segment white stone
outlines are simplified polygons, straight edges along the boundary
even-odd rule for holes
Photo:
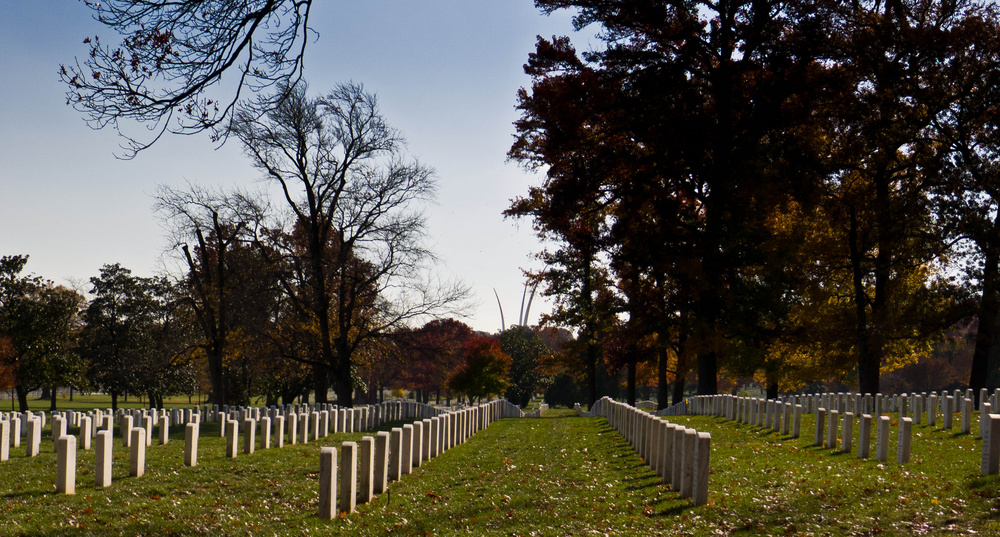
[[[77,447],[76,436],[64,435],[57,439],[58,447],[56,478],[56,486],[57,492],[70,495],[75,494],[76,473]]]
[[[341,447],[340,468],[341,473],[340,479],[339,512],[354,513],[356,506],[358,470],[358,445],[354,442],[344,442]]]
[[[982,475],[996,475],[1000,469],[1000,415],[996,414],[985,414],[986,427],[981,428],[983,436],[981,468]]]
[[[337,515],[337,457],[336,448],[332,447],[325,447],[320,450],[319,495],[319,517],[324,519],[333,520]]]
[[[139,427],[134,427],[130,433],[130,477],[139,477],[143,476],[145,471],[146,433],[145,428]]]
[[[692,485],[692,496],[693,504],[697,506],[707,504],[708,500],[708,493],[710,466],[711,436],[708,432],[697,433],[695,441],[694,454],[694,463]]]
[[[909,462],[911,449],[910,449],[912,434],[912,419],[908,417],[900,419],[897,446],[897,463],[903,464]]]
[[[881,462],[887,462],[888,458],[890,420],[889,416],[880,416],[877,427],[876,459]]]

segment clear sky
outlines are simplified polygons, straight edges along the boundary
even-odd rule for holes
[[[410,153],[437,171],[438,203],[427,210],[431,245],[441,261],[437,269],[443,279],[460,279],[472,287],[478,305],[465,320],[476,329],[494,332],[501,326],[492,288],[500,292],[507,324],[516,320],[523,284],[521,269],[538,265],[531,254],[541,249],[527,221],[504,220],[500,212],[541,178],[505,160],[512,140],[516,89],[530,83],[522,68],[538,36],[572,34],[569,13],[543,16],[528,0],[324,0],[316,2],[310,17],[320,35],[306,53],[305,76],[314,92],[324,91],[351,79],[377,94],[385,117],[406,136]],[[29,254],[28,271],[58,282],[84,285],[105,263],[119,263],[141,275],[160,273],[175,266],[163,253],[169,241],[153,209],[151,195],[160,184],[181,187],[189,182],[221,187],[254,186],[260,179],[234,141],[217,150],[207,135],[167,137],[131,161],[116,160],[120,139],[111,131],[93,131],[84,124],[81,115],[65,104],[64,87],[57,77],[58,66],[86,53],[83,37],[97,34],[110,43],[111,34],[90,18],[91,13],[79,0],[31,0],[0,3],[0,255]],[[536,299],[530,323],[548,306]]]

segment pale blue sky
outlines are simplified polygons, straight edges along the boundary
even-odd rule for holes
[[[529,82],[521,69],[539,36],[572,34],[569,13],[543,16],[529,0],[323,0],[316,3],[310,18],[321,36],[310,44],[304,72],[312,90],[320,92],[352,79],[378,95],[385,117],[406,136],[410,153],[437,170],[439,203],[428,210],[431,245],[441,259],[441,277],[461,279],[471,286],[479,305],[466,321],[479,330],[496,331],[501,326],[492,287],[500,293],[508,323],[516,319],[523,282],[520,269],[538,264],[530,255],[540,249],[528,221],[503,220],[501,210],[540,178],[504,161],[512,139],[516,90]],[[105,263],[118,263],[146,276],[172,266],[161,256],[168,241],[153,210],[150,194],[161,184],[181,186],[188,182],[227,187],[256,184],[258,176],[233,142],[216,150],[207,135],[165,138],[130,162],[114,159],[120,141],[112,131],[90,131],[76,111],[65,105],[64,88],[57,76],[58,66],[86,53],[83,37],[95,34],[111,38],[79,0],[35,0],[0,3],[0,255],[29,254],[28,270],[60,283],[85,282]],[[547,306],[536,300],[530,322]]]

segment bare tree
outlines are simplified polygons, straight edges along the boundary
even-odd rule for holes
[[[254,110],[236,113],[229,132],[243,142],[245,152],[267,179],[279,185],[293,220],[285,254],[302,284],[286,279],[283,286],[298,309],[314,321],[320,338],[320,355],[313,361],[316,401],[325,402],[328,383],[332,379],[339,404],[352,404],[358,357],[366,345],[410,320],[427,315],[455,314],[464,308],[468,290],[463,284],[439,284],[426,278],[426,266],[435,259],[424,245],[425,221],[419,205],[434,198],[433,170],[404,155],[404,140],[382,117],[375,97],[358,84],[341,84],[323,98],[308,97],[305,83],[284,90],[285,98],[261,119]]]
[[[226,125],[246,89],[256,94],[277,84],[289,86],[301,77],[304,55],[310,32],[309,19],[312,0],[218,0],[210,2],[199,0],[111,0],[95,1],[85,0],[86,5],[94,11],[94,18],[119,35],[120,43],[105,44],[97,36],[84,39],[90,48],[88,55],[60,68],[60,77],[68,85],[67,102],[82,113],[93,128],[113,127],[124,137],[125,156],[130,158],[153,143],[165,132],[190,134]],[[149,139],[137,139],[121,131],[121,120],[133,121],[145,126],[153,133]],[[212,98],[208,91],[220,84],[225,73],[236,74],[235,90],[226,89],[227,96]],[[261,111],[271,109],[277,100],[263,100]]]

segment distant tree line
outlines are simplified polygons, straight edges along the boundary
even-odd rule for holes
[[[1000,387],[1000,191],[1000,103],[1000,18],[995,4],[984,0],[797,0],[791,1],[535,0],[544,13],[571,9],[577,29],[596,29],[586,52],[578,52],[569,37],[540,38],[525,68],[533,83],[516,96],[520,113],[509,158],[545,173],[545,181],[511,204],[505,215],[528,219],[550,247],[538,255],[546,266],[528,276],[556,305],[542,324],[575,332],[546,356],[539,376],[569,391],[582,384],[587,402],[617,390],[620,379],[630,400],[653,382],[660,407],[683,398],[689,379],[703,395],[734,388],[733,379],[752,379],[770,394],[839,383],[870,394],[883,389],[883,377],[950,355],[947,338],[966,333],[972,346],[967,385]],[[68,100],[97,127],[131,121],[185,134],[211,128],[216,139],[237,138],[261,172],[285,194],[281,224],[254,195],[221,196],[194,212],[182,242],[191,277],[185,282],[217,398],[225,398],[235,342],[264,349],[243,305],[258,299],[233,290],[232,281],[274,274],[278,292],[261,301],[278,330],[266,339],[303,373],[298,377],[320,394],[331,382],[340,399],[361,382],[360,363],[385,363],[401,343],[388,337],[446,301],[389,307],[397,297],[415,297],[389,281],[413,274],[421,220],[398,201],[429,196],[428,169],[399,157],[398,136],[371,114],[367,98],[348,86],[319,99],[308,98],[301,80],[311,2],[221,2],[206,20],[195,15],[202,2],[112,1],[87,4],[122,43],[89,40],[89,57],[61,69]],[[220,100],[207,95],[227,70],[239,73],[236,93]],[[418,375],[422,398],[442,388],[442,371],[432,367]],[[254,269],[242,277],[227,265],[243,255]],[[126,137],[129,154],[156,142]],[[368,217],[388,213],[395,226],[372,226]],[[185,208],[167,191],[163,205]],[[424,346],[415,328],[413,353]],[[526,379],[512,355],[513,375]],[[478,353],[499,356],[483,344]]]

